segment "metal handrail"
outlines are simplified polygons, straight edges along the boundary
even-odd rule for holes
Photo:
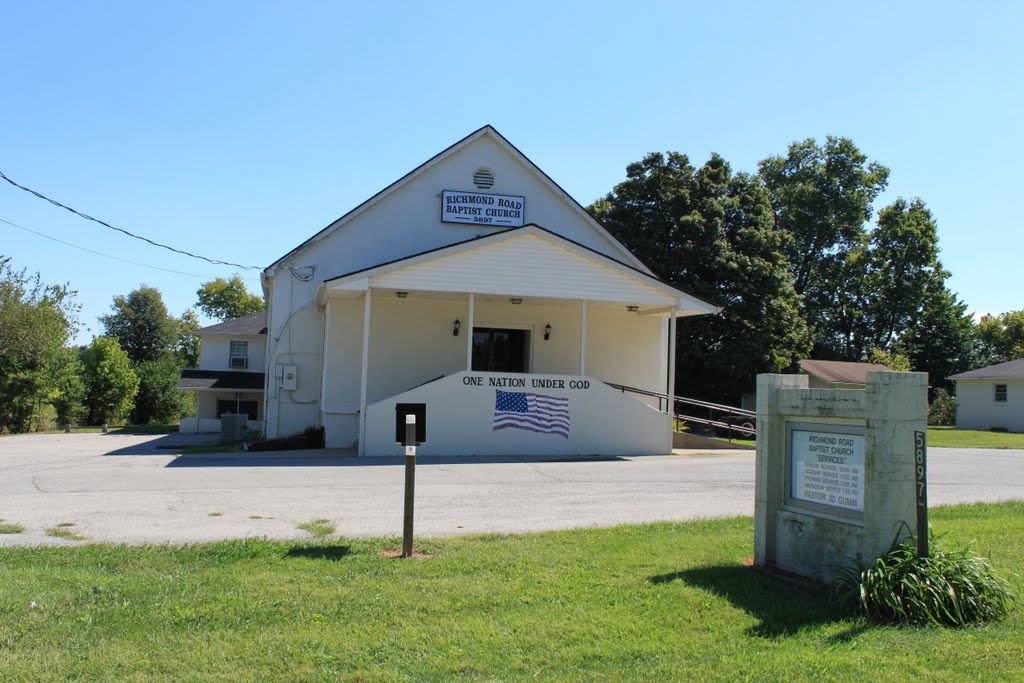
[[[677,404],[688,405],[726,413],[737,417],[750,418],[752,423],[756,416],[755,412],[731,406],[680,396],[671,396],[672,406],[672,411],[666,410],[670,400],[669,394],[606,382],[607,385],[620,391],[633,393],[644,396],[655,397],[659,399],[659,410],[663,412],[671,412],[675,420],[705,425],[727,430],[729,440],[733,438],[733,430],[742,435],[756,436],[756,425],[748,429],[723,420],[715,420],[711,414],[706,418],[702,418],[677,412],[676,408]]]

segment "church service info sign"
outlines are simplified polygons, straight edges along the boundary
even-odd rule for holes
[[[504,227],[520,227],[524,226],[525,206],[525,198],[520,196],[510,196],[472,192],[444,190],[442,194],[442,214],[440,219],[444,222],[499,226]]]
[[[856,513],[864,511],[864,484],[865,438],[861,429],[849,428],[849,432],[839,425],[801,424],[791,427],[789,440],[790,496],[792,501],[826,506]]]

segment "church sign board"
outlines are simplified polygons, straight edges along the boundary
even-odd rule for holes
[[[864,512],[864,437],[862,428],[844,429],[838,426],[806,424],[794,424],[790,426],[789,443],[789,462],[790,482],[789,497],[793,504],[811,503],[840,509],[844,511]]]
[[[441,218],[442,222],[488,225],[499,227],[522,227],[525,223],[525,198],[521,196],[511,196],[472,192],[443,190],[442,195],[442,209]]]

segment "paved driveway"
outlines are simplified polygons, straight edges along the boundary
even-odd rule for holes
[[[331,518],[342,536],[401,535],[404,469],[400,459],[362,459],[319,453],[302,457],[270,455],[175,456],[175,446],[195,443],[198,437],[185,435],[154,436],[74,434],[0,437],[0,518],[26,526],[25,534],[0,535],[0,545],[69,544],[44,534],[45,528],[72,521],[74,530],[93,541],[134,543],[153,542],[192,542],[251,536],[308,538],[295,524],[315,518]],[[652,521],[753,514],[753,455],[750,450],[601,460],[486,458],[422,458],[417,469],[417,534],[427,536],[490,532],[519,532]],[[1024,451],[932,448],[930,452],[930,501],[934,504],[1024,498]]]

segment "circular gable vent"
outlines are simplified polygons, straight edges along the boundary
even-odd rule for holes
[[[494,185],[495,179],[494,173],[490,169],[484,168],[480,168],[474,173],[473,178],[474,185],[479,189],[484,190],[489,189]]]

